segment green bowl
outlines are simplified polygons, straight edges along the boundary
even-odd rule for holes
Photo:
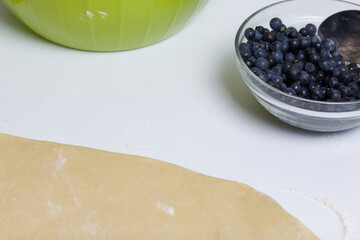
[[[138,48],[152,44],[167,38],[178,31],[188,22],[191,17],[204,7],[208,0],[2,0],[12,13],[35,32],[45,38],[58,44],[77,49],[93,51],[118,51]]]

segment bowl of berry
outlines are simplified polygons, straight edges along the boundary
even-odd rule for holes
[[[339,51],[339,43],[334,39],[325,37],[318,34],[318,28],[325,19],[337,12],[348,10],[360,10],[360,5],[346,1],[332,0],[288,0],[269,5],[259,10],[246,19],[238,30],[235,41],[237,65],[240,75],[258,101],[264,108],[284,122],[303,129],[322,132],[330,132],[350,129],[360,125],[360,67],[355,63],[347,62]]]

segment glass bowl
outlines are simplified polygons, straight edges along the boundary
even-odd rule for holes
[[[19,19],[35,32],[45,38],[58,44],[77,49],[92,51],[117,51],[126,50],[143,47],[160,41],[167,38],[180,30],[189,20],[193,16],[197,13],[204,7],[208,0],[193,0],[189,1],[177,0],[159,0],[155,1],[149,0],[2,0],[9,10]]]
[[[310,100],[287,94],[271,86],[260,79],[247,67],[240,54],[239,46],[242,42],[246,42],[244,35],[245,30],[250,27],[254,28],[259,25],[270,28],[269,21],[274,17],[279,17],[287,27],[292,26],[299,29],[309,23],[313,23],[318,27],[327,17],[337,12],[345,10],[356,9],[360,10],[360,5],[346,1],[332,0],[288,0],[272,4],[261,9],[254,13],[243,22],[238,31],[235,39],[236,59],[238,69],[242,78],[249,88],[259,103],[267,110],[281,120],[296,127],[309,130],[323,132],[328,132],[339,131],[353,128],[360,125],[360,101],[344,102],[326,102]]]

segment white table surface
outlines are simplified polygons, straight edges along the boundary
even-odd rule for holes
[[[269,195],[281,204],[284,208],[302,221],[322,239],[331,240],[360,240],[360,149],[359,145],[360,128],[338,133],[317,133],[300,130],[282,123],[263,109],[256,101],[239,76],[235,63],[234,40],[237,29],[245,18],[256,10],[275,1],[271,0],[248,1],[245,6],[241,0],[211,0],[202,12],[180,32],[167,40],[148,47],[132,51],[109,53],[95,53],[74,50],[56,45],[39,37],[22,24],[0,2],[0,132],[31,138],[84,146],[117,152],[146,156],[177,164],[208,175],[243,182]]]

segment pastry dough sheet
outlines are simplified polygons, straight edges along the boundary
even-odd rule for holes
[[[295,218],[286,212],[282,207],[269,197],[244,184],[203,175],[172,164],[144,157],[114,153],[82,147],[26,139],[3,134],[0,135],[0,239],[113,239],[136,240],[286,240],[319,240],[316,236]]]

